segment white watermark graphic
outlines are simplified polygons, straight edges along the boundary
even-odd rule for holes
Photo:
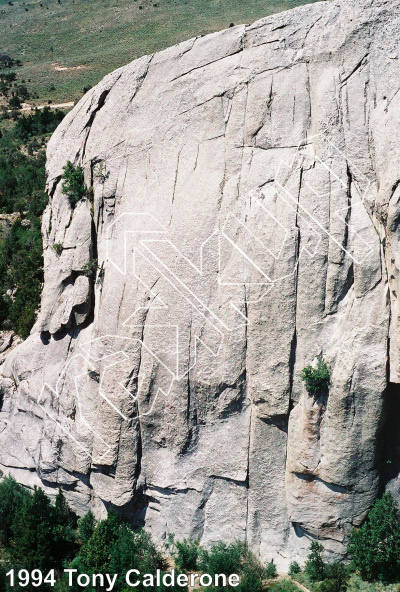
[[[373,229],[364,203],[370,186],[369,180],[334,144],[319,135],[300,144],[289,162],[281,161],[273,179],[249,192],[245,203],[236,211],[228,211],[220,228],[214,229],[198,248],[195,256],[171,238],[169,228],[152,213],[121,212],[109,226],[106,235],[106,267],[137,287],[138,305],[133,312],[121,320],[118,334],[106,334],[80,345],[80,352],[69,359],[55,385],[44,384],[37,402],[43,411],[93,462],[100,464],[112,453],[113,443],[94,429],[93,405],[88,400],[87,390],[88,378],[93,383],[104,412],[116,413],[124,421],[130,421],[132,414],[124,410],[127,404],[137,406],[136,418],[152,414],[159,399],[169,396],[177,382],[188,379],[189,372],[199,364],[200,352],[207,360],[218,358],[232,335],[244,330],[249,323],[248,307],[265,299],[272,291],[279,292],[280,285],[295,275],[302,257],[315,258],[322,249],[333,249],[359,267],[366,264],[373,251],[372,245]],[[58,418],[58,401],[65,386],[75,394],[82,429],[96,440],[95,448],[89,450],[85,438],[77,432],[75,418]],[[299,199],[300,189],[311,197],[312,209]],[[147,403],[138,404],[141,394],[152,392]],[[317,156],[322,145],[324,156]],[[323,210],[330,206],[329,216]],[[126,337],[129,329],[133,336]]]

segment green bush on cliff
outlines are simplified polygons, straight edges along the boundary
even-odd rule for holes
[[[62,181],[63,179],[62,191],[67,197],[72,208],[74,208],[79,201],[87,197],[87,192],[84,180],[84,172],[82,166],[75,166],[68,160],[67,163],[63,168]]]
[[[328,391],[330,380],[330,376],[328,367],[322,356],[317,356],[317,367],[315,368],[310,365],[306,366],[300,373],[300,377],[305,383],[307,390],[312,394],[322,394]]]

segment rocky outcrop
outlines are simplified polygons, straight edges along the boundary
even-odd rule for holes
[[[48,147],[48,188],[51,200],[43,218],[45,281],[40,315],[30,337],[8,355],[3,370],[0,451],[0,466],[26,484],[42,484],[49,493],[61,484],[77,513],[92,507],[100,516],[111,503],[135,523],[145,524],[159,541],[173,531],[179,537],[199,537],[205,546],[220,538],[248,540],[252,549],[281,566],[305,558],[311,538],[322,540],[328,560],[345,556],[348,532],[362,521],[381,488],[388,487],[400,498],[400,440],[394,412],[398,409],[400,363],[398,293],[399,269],[400,131],[400,7],[397,0],[336,0],[304,6],[257,22],[188,41],[115,71],[82,98],[53,135]],[[62,168],[68,159],[84,168],[87,185],[93,188],[93,203],[84,199],[73,210],[61,189]],[[328,395],[309,395],[298,373],[321,354],[330,366],[331,384]]]

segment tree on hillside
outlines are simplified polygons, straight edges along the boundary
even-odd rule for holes
[[[0,530],[2,543],[7,547],[8,547],[12,533],[12,526],[15,516],[19,514],[24,503],[30,495],[26,489],[17,483],[13,477],[7,476],[0,484]]]
[[[111,550],[109,568],[110,573],[119,573],[117,588],[122,591],[126,590],[125,575],[133,566],[142,573],[146,573],[155,574],[157,569],[165,570],[167,566],[164,559],[152,541],[150,533],[140,530],[134,532],[125,524],[121,524],[117,538]],[[145,592],[146,588],[141,584],[136,589]],[[181,587],[175,586],[172,590],[181,590]],[[164,591],[164,586],[162,586],[159,592]],[[186,586],[182,589],[186,590]]]
[[[111,509],[106,519],[102,520],[97,524],[91,511],[78,521],[79,536],[83,544],[78,555],[71,563],[71,568],[77,569],[78,573],[93,574],[119,573],[113,592],[121,592],[126,590],[125,574],[133,567],[143,573],[155,574],[157,569],[165,569],[166,565],[162,556],[152,541],[150,534],[142,530],[134,531]],[[164,588],[144,587],[140,584],[136,589],[140,592],[157,590],[157,592],[164,592]],[[182,589],[174,586],[173,591]],[[79,590],[78,586],[74,584],[74,589]]]
[[[305,565],[305,573],[307,574],[311,581],[320,581],[324,579],[325,566],[321,556],[322,551],[323,552],[324,548],[321,544],[316,541],[312,541],[310,548],[310,554],[308,555],[308,559]]]
[[[80,542],[83,544],[87,543],[93,534],[96,526],[96,520],[91,510],[90,509],[88,513],[78,520],[78,530]]]
[[[115,511],[111,508],[106,519],[99,522],[92,535],[87,542],[81,549],[80,554],[81,561],[87,570],[93,573],[105,573],[108,571],[111,551],[118,537],[121,524],[121,520]]]
[[[12,533],[11,542],[11,555],[14,562],[29,570],[35,569],[48,570],[53,568],[62,569],[62,560],[73,555],[74,547],[74,533],[69,520],[69,511],[61,490],[59,490],[55,506],[52,506],[50,501],[41,488],[35,487],[33,494],[24,499],[24,502],[19,512],[15,515],[11,529]]]
[[[398,509],[391,492],[386,492],[381,499],[376,501],[369,513],[365,522],[358,530],[354,530],[350,536],[350,542],[348,550],[352,558],[354,567],[359,570],[363,579],[370,581],[394,582],[399,580],[400,576],[400,525]]]
[[[263,580],[267,576],[265,567],[259,562],[258,558],[253,555],[245,543],[238,541],[228,544],[221,541],[213,544],[210,550],[200,549],[198,566],[201,571],[210,575],[214,578],[216,574],[224,574],[228,576],[231,574],[241,574],[241,580],[239,586],[235,588],[238,592],[260,592],[264,589]],[[226,590],[226,587],[219,586],[214,590]],[[276,574],[271,574],[273,578]]]
[[[16,108],[16,109],[20,108],[21,104],[21,102],[18,96],[16,95],[14,95],[10,98],[9,103],[9,107],[12,108]]]
[[[32,137],[53,132],[65,116],[63,112],[57,109],[52,111],[47,105],[42,110],[37,109],[32,113],[20,118],[15,125],[15,135],[21,140],[25,142]]]

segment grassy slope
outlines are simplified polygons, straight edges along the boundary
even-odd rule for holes
[[[250,23],[267,15],[308,3],[313,0],[24,0],[15,0],[11,7],[6,0],[0,0],[0,51],[23,61],[23,67],[18,69],[19,79],[33,80],[26,85],[40,96],[36,103],[50,99],[55,103],[79,99],[84,86],[96,84],[104,75],[142,55],[154,52],[199,34],[204,34],[226,28],[231,24]],[[69,67],[84,65],[83,69],[55,71],[57,65]],[[50,90],[52,84],[57,88]]]

